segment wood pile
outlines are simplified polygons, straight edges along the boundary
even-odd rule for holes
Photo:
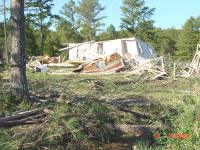
[[[151,79],[153,80],[163,76],[166,75],[165,68],[164,64],[163,57],[156,57],[158,58],[144,60],[142,63],[136,64],[131,64],[132,69],[133,70],[129,72],[128,75],[135,74],[141,75],[145,73],[145,74],[149,74]]]
[[[190,65],[190,67],[188,73],[189,76],[195,75],[199,75],[200,73],[200,44],[198,44],[197,47],[196,53]]]
[[[79,68],[74,70],[74,72],[87,73],[112,73],[117,71],[123,68],[124,66],[124,64],[122,58],[118,53],[113,53],[115,54],[109,55],[110,56],[104,58],[100,58],[96,60],[94,60],[88,63],[82,64]]]
[[[196,76],[200,75],[200,44],[197,44],[196,52],[191,63],[190,63],[188,71],[183,70],[185,71],[184,72],[181,76],[183,77],[187,77]],[[176,72],[176,67],[174,67],[174,72]]]

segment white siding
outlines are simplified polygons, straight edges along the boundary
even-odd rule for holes
[[[130,40],[131,41],[127,41],[129,40],[125,41],[126,46],[125,47],[127,48],[127,52],[132,55],[132,58],[134,58],[138,56],[138,51],[136,41]]]
[[[69,60],[77,60],[77,47],[74,48],[69,50]]]
[[[108,41],[99,42],[95,43],[87,43],[73,48],[69,50],[69,59],[72,60],[87,60],[96,59],[103,56],[107,56],[112,54],[116,52],[122,56],[123,56],[123,54],[127,52],[127,53],[131,54],[133,60],[134,59],[150,59],[156,56],[156,54],[154,50],[147,44],[138,39],[132,38],[128,38],[130,39],[119,39]],[[98,50],[98,46],[101,44],[100,48],[101,46],[101,49],[103,44],[103,51]]]
[[[110,55],[116,52],[120,54],[121,56],[122,54],[122,49],[121,40],[114,40],[112,41],[108,41],[103,43],[104,55]]]

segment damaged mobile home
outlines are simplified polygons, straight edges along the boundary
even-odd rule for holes
[[[75,43],[69,44],[69,46],[59,50],[62,51],[69,51],[69,60],[65,61],[59,57],[59,62],[51,61],[47,62],[47,67],[58,66],[66,66],[67,69],[71,64],[75,68],[73,72],[84,73],[111,73],[123,71],[127,71],[132,74],[140,74],[146,71],[153,75],[153,78],[156,78],[165,74],[164,67],[163,58],[157,56],[153,48],[148,44],[138,39],[133,37],[134,38],[128,38],[97,42],[93,41],[82,43]],[[37,64],[40,65],[38,68],[44,67],[43,61],[39,60],[33,61],[32,60],[29,62],[29,66]],[[50,57],[47,59],[46,57],[41,60],[54,60],[54,59]],[[60,73],[57,69],[54,74]]]
[[[100,58],[111,55],[115,53],[117,53],[124,58],[130,59],[138,61],[139,64],[141,60],[147,59],[151,59],[156,57],[156,54],[154,50],[151,46],[144,42],[134,37],[132,38],[119,39],[113,40],[96,42],[92,41],[84,43],[78,44],[69,44],[69,47],[64,48],[59,51],[69,50],[69,60],[73,61],[77,61],[84,60],[88,61]]]
[[[154,79],[165,74],[164,67],[163,58],[157,56],[153,48],[148,44],[134,37],[132,38],[128,38],[96,42],[92,41],[79,44],[71,44],[67,47],[60,50],[61,51],[69,50],[69,60],[73,62],[74,61],[88,61],[78,67],[80,68],[74,70],[74,72],[87,73],[108,73],[117,72],[123,70],[129,66],[129,71],[133,74],[141,74],[141,72],[148,71],[152,74]]]

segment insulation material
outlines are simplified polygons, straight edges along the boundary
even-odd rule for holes
[[[110,73],[115,72],[123,68],[124,66],[124,65],[123,61],[121,57],[118,53],[115,53],[107,57],[98,59],[96,60],[94,60],[88,63],[82,64],[78,69],[74,70],[74,72],[89,73],[93,73],[108,72]]]

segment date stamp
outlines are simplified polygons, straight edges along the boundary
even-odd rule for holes
[[[189,139],[190,138],[190,134],[186,133],[169,133],[167,136],[167,138],[171,139],[175,139],[182,140]],[[152,135],[154,136],[153,137],[156,139],[160,139],[162,137],[160,133],[156,133]]]

